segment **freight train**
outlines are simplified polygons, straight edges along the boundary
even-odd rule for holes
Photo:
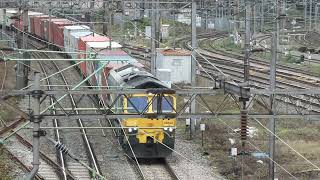
[[[116,129],[118,139],[124,150],[129,156],[133,157],[134,155],[138,158],[154,158],[165,157],[171,154],[174,147],[176,120],[174,115],[174,111],[176,107],[176,98],[174,92],[165,84],[146,71],[140,63],[122,50],[121,45],[110,38],[93,32],[89,27],[70,20],[56,17],[51,17],[41,13],[28,11],[28,20],[29,24],[27,33],[32,37],[36,37],[53,45],[53,47],[66,52],[71,59],[96,59],[96,61],[85,61],[80,63],[78,67],[80,72],[83,77],[87,77],[98,69],[104,68],[101,71],[90,77],[89,82],[93,87],[123,88],[127,87],[139,89],[166,89],[166,93],[162,93],[160,97],[157,93],[137,94],[129,94],[126,98],[122,96],[115,104],[112,113],[117,114],[140,114],[143,110],[146,115],[141,118],[112,119],[112,125],[125,128]],[[16,31],[21,31],[24,29],[21,15],[14,9],[6,9],[6,19],[2,20],[4,11],[1,8],[0,22],[5,22],[5,25]],[[101,105],[110,105],[117,97],[111,94],[102,94],[97,97]],[[159,119],[159,112],[163,115]],[[73,63],[80,62],[75,60]]]

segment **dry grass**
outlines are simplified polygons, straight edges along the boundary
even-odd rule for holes
[[[268,171],[268,159],[260,159],[263,163],[257,163],[258,159],[251,156],[243,156],[243,163],[241,163],[241,156],[236,157],[236,161],[229,155],[231,147],[237,147],[239,153],[241,145],[239,138],[239,134],[232,132],[228,126],[229,126],[233,129],[239,128],[240,124],[239,119],[227,120],[222,120],[212,119],[210,120],[203,120],[207,125],[207,130],[205,133],[204,151],[208,152],[212,166],[217,167],[220,173],[228,179],[241,179],[241,167],[243,167],[244,179],[267,179]],[[320,135],[320,124],[303,120],[285,119],[277,119],[276,128],[276,134],[293,148],[318,166],[320,166],[320,143],[319,139]],[[300,179],[320,179],[320,173],[317,171],[308,171],[314,169],[316,169],[298,155],[287,146],[278,140],[276,141],[276,156],[275,161],[277,162],[296,177]],[[258,129],[257,135],[248,140],[264,152],[268,153],[268,132],[254,120],[250,120],[249,125]],[[219,94],[210,97],[206,97],[211,108],[216,109],[225,97],[223,94]],[[235,105],[234,101],[227,97],[223,112],[235,112],[239,110],[238,106]],[[293,179],[291,176],[279,167],[278,166],[276,176],[280,179]],[[247,143],[246,146],[246,152],[260,152]],[[265,112],[265,109],[254,103],[255,110],[258,112]],[[199,85],[200,86],[208,85],[208,81],[201,79]],[[259,121],[265,126],[267,127],[268,119],[260,119]],[[231,146],[229,139],[230,138],[236,139],[236,144]],[[201,142],[200,134],[197,135],[196,142],[200,144]]]
[[[3,148],[4,147],[0,146],[0,178],[2,180],[9,180],[14,179],[13,170],[17,168],[15,164],[11,161],[7,153]]]

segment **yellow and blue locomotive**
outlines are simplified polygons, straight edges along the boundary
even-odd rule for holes
[[[116,124],[119,126],[125,127],[125,131],[119,129],[117,132],[119,140],[125,151],[129,156],[133,157],[133,153],[138,158],[156,158],[165,157],[171,154],[174,147],[176,121],[175,117],[176,99],[174,92],[168,86],[140,67],[130,64],[128,64],[117,68],[113,68],[106,77],[109,87],[124,87],[138,89],[151,89],[154,91],[157,89],[161,89],[161,93],[155,92],[149,92],[145,94],[132,94],[123,96],[117,101],[114,113],[133,114],[143,114],[144,116],[140,118],[135,118],[117,119]],[[111,102],[117,97],[109,96],[108,98]]]

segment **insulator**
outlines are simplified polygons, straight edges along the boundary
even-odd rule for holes
[[[69,153],[69,149],[63,144],[61,143],[57,143],[55,146],[57,150],[61,151],[62,153],[67,154]]]
[[[248,129],[247,131],[248,125],[248,118],[247,111],[243,110],[241,111],[240,124],[240,134],[241,140],[246,140],[247,138],[247,137],[248,133],[247,135]]]

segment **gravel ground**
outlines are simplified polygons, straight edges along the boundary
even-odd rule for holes
[[[217,172],[214,167],[210,167],[207,157],[202,155],[201,146],[198,145],[193,141],[184,140],[183,133],[178,132],[175,144],[175,152],[178,152],[171,155],[173,156],[168,157],[167,160],[174,170],[180,179],[188,180],[189,179],[204,179],[211,180],[224,179]]]

